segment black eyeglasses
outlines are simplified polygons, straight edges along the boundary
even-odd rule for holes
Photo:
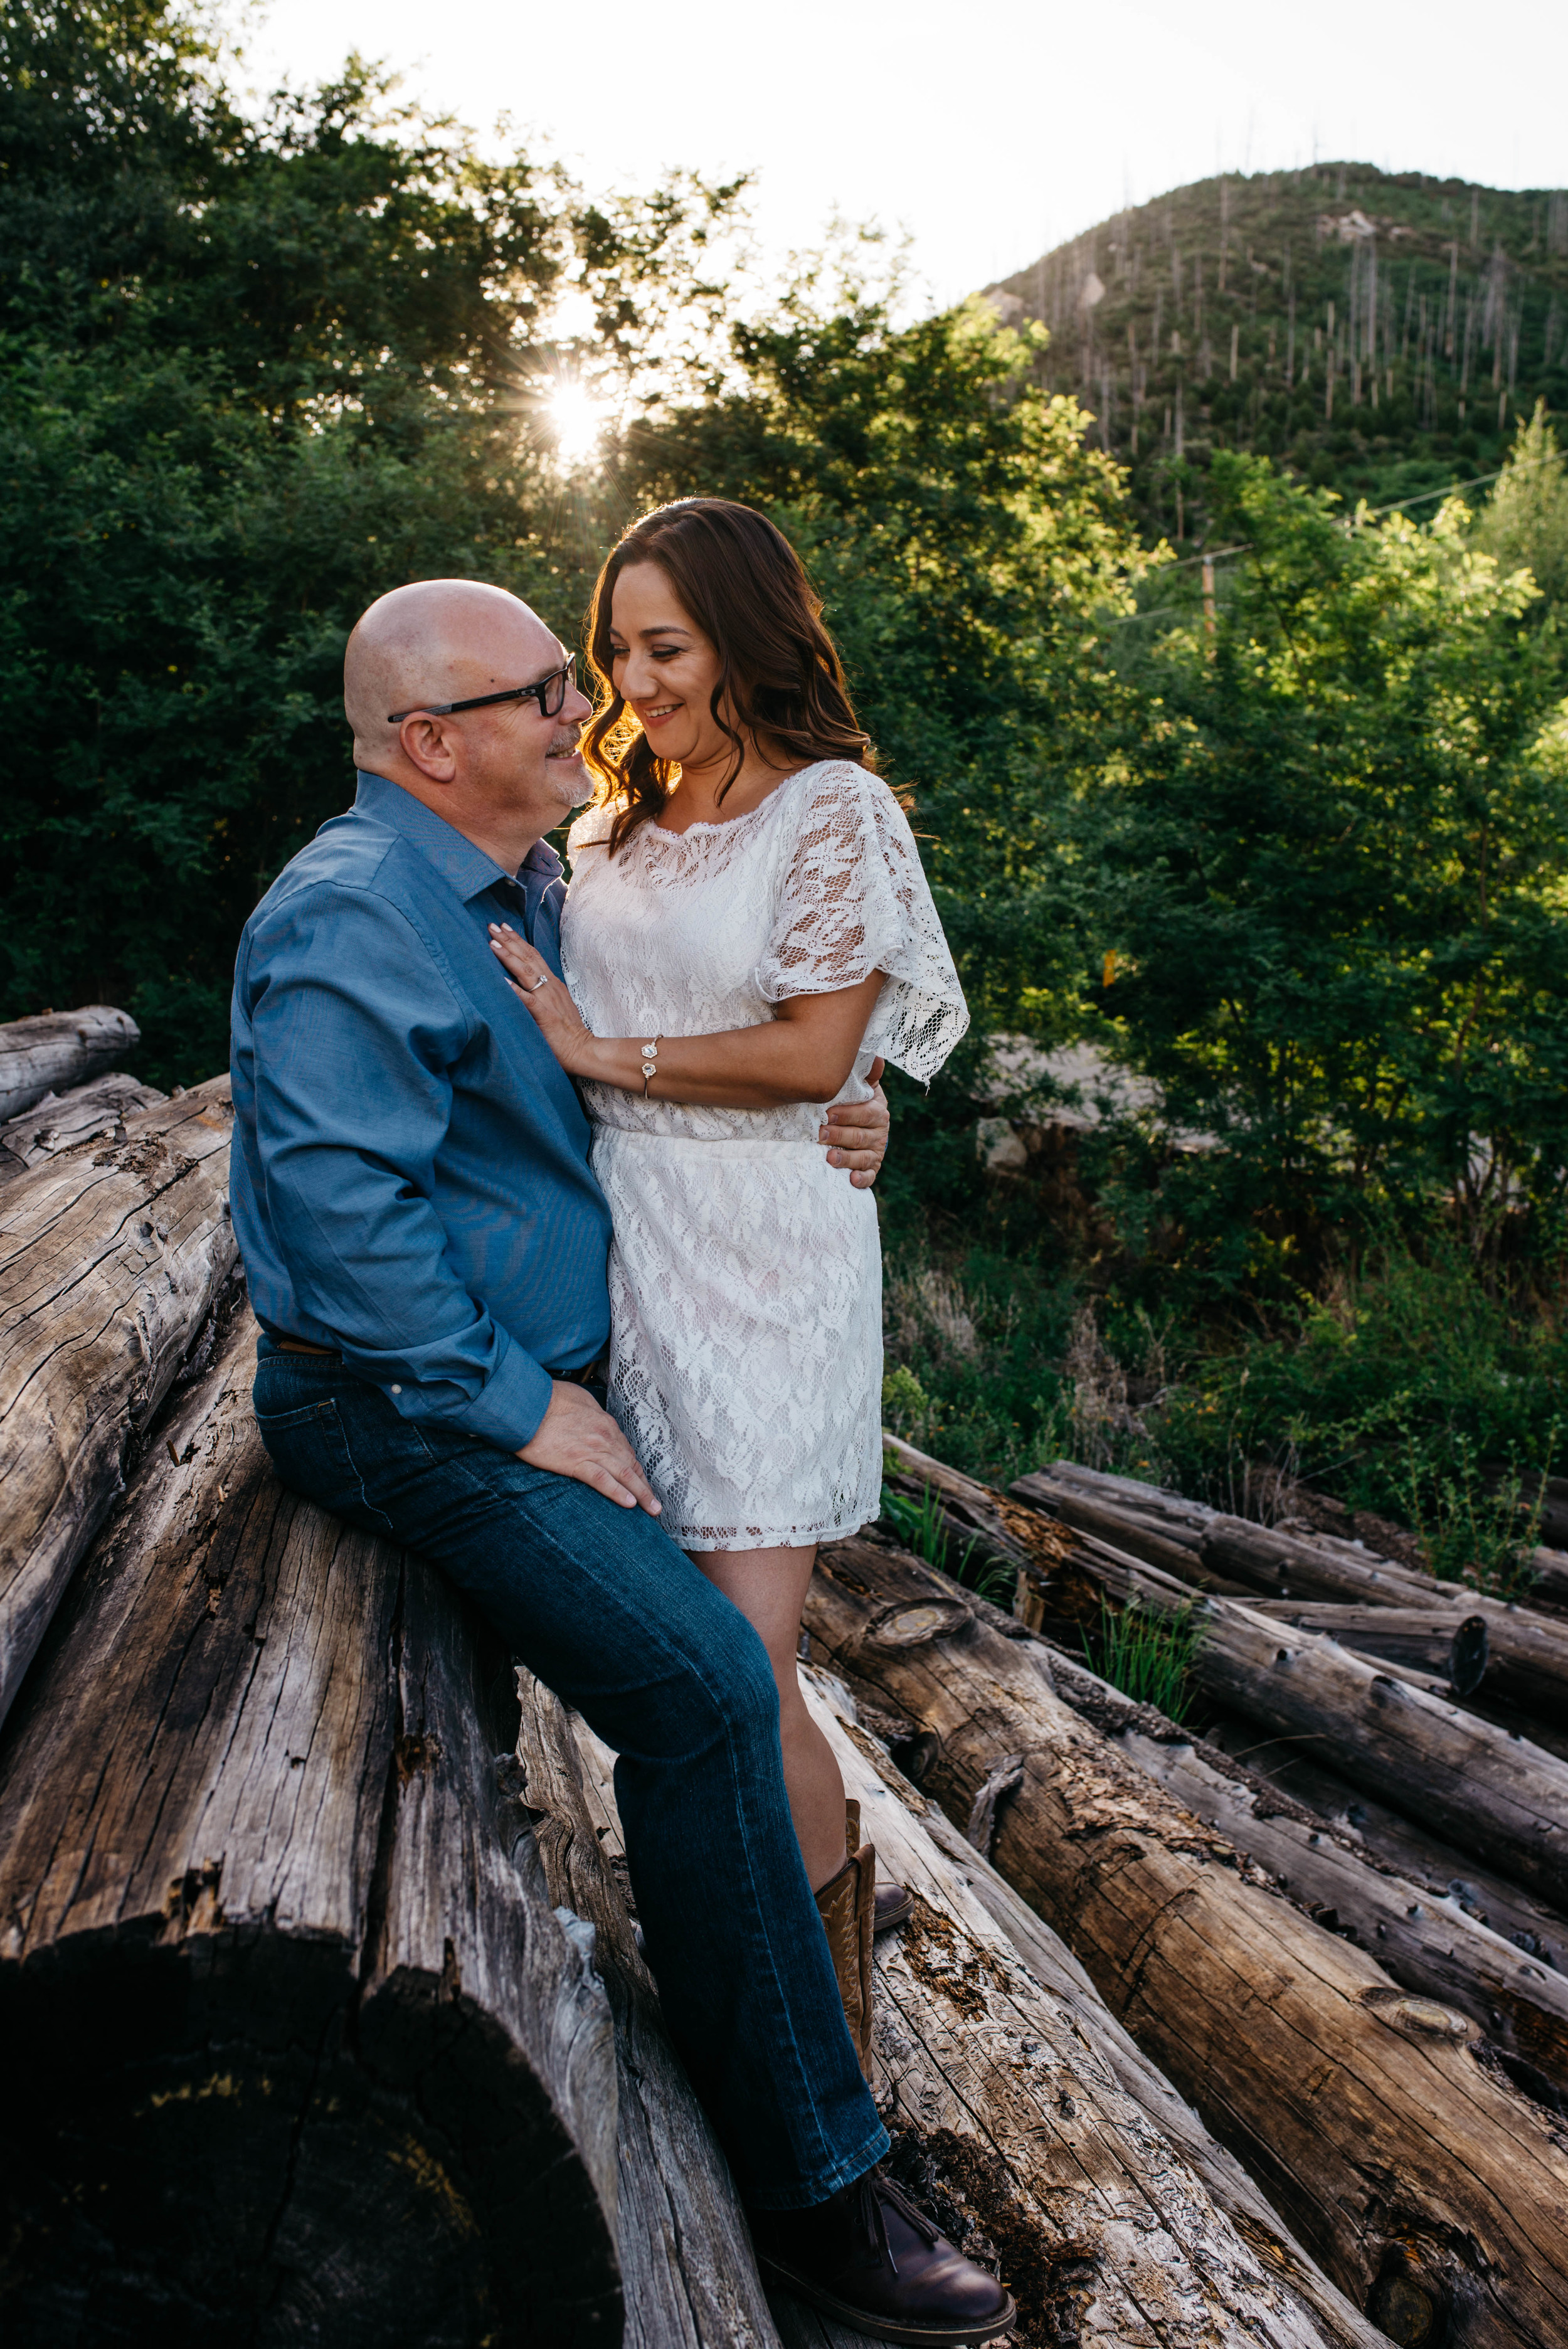
[[[445,704],[418,704],[405,710],[388,714],[388,723],[398,723],[413,714],[445,715],[531,698],[536,701],[542,718],[553,718],[561,713],[568,691],[575,687],[575,656],[569,657],[559,670],[532,684]]]

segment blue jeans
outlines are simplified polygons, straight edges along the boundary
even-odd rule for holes
[[[517,1655],[616,1752],[615,1789],[640,1922],[671,2035],[723,2142],[743,2199],[757,2209],[790,2209],[820,2201],[878,2161],[889,2145],[857,2063],[826,1942],[792,1826],[782,1776],[777,1694],[766,1651],[748,1622],[645,1512],[623,1509],[584,1485],[533,1467],[467,1434],[404,1421],[386,1395],[329,1359],[285,1353],[263,1336],[253,1396],[259,1429],[282,1482],[352,1523],[425,1554],[481,1609]]]

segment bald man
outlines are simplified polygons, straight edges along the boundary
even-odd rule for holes
[[[356,798],[283,872],[244,927],[232,996],[233,1218],[263,1336],[254,1393],[259,1428],[282,1480],[352,1522],[427,1554],[483,1609],[515,1652],[617,1752],[616,1792],[641,1923],[672,2034],[723,2138],[766,2259],[796,2287],[858,2329],[902,2342],[980,2342],[1009,2322],[1008,2296],[920,2220],[875,2167],[889,2144],[862,2077],[784,1793],[775,1682],[762,1641],[657,1525],[658,1505],[593,1379],[607,1340],[609,1210],[589,1167],[589,1126],[572,1083],[514,999],[489,943],[489,925],[508,920],[560,975],[561,863],[543,839],[592,793],[577,740],[590,710],[562,641],[515,596],[479,583],[440,580],[403,587],[369,607],[349,639],[345,697],[359,776]],[[830,1154],[852,1182],[873,1179],[887,1124],[880,1104],[830,1112]]]

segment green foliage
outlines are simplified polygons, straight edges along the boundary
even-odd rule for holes
[[[1542,398],[1558,411],[1568,406],[1568,345],[1560,330],[1568,280],[1568,217],[1562,194],[1505,191],[1355,163],[1316,163],[1294,171],[1223,175],[1176,190],[1101,223],[1006,280],[997,292],[1009,315],[1043,321],[1052,335],[1040,378],[1091,409],[1102,444],[1130,468],[1134,502],[1146,529],[1199,543],[1218,536],[1207,471],[1221,450],[1265,454],[1306,481],[1378,506],[1433,493],[1501,466],[1514,422]]]
[[[983,1206],[977,1199],[976,1230],[953,1260],[934,1253],[928,1230],[914,1217],[902,1230],[884,1220],[886,1344],[901,1415],[889,1423],[909,1438],[964,1472],[1002,1484],[1060,1454],[1068,1417],[1061,1368],[1077,1294],[1071,1273],[1047,1252],[1012,1256],[1006,1250],[1006,1229],[987,1226]],[[918,1411],[910,1408],[916,1391],[922,1401]]]
[[[536,418],[540,376],[560,355],[542,336],[551,298],[568,276],[587,293],[616,363],[635,364],[673,272],[686,273],[727,193],[668,187],[643,206],[585,209],[558,174],[483,160],[464,135],[387,106],[382,86],[355,61],[332,88],[278,98],[259,124],[240,117],[225,95],[215,39],[163,0],[67,10],[15,0],[5,16],[0,98],[0,698],[40,753],[18,766],[0,817],[0,1018],[94,999],[124,1004],[143,1026],[143,1072],[163,1081],[199,1080],[224,1062],[232,952],[243,919],[277,869],[354,791],[340,701],[343,644],[365,604],[407,577],[471,573],[522,591],[570,631],[601,543],[568,501]]]
[[[1532,418],[1521,423],[1503,471],[1477,519],[1471,543],[1494,559],[1502,572],[1527,569],[1544,597],[1553,605],[1568,600],[1568,460],[1559,447],[1542,399],[1538,401]]]
[[[1402,1516],[1419,1540],[1431,1571],[1443,1580],[1470,1579],[1480,1591],[1507,1599],[1524,1596],[1534,1576],[1529,1556],[1538,1538],[1545,1484],[1544,1471],[1533,1480],[1534,1500],[1526,1500],[1523,1481],[1515,1468],[1492,1483],[1484,1476],[1469,1437],[1456,1436],[1450,1463],[1439,1472],[1412,1441],[1408,1446],[1408,1471],[1401,1487]],[[1554,1448],[1557,1429],[1553,1426],[1546,1455]]]
[[[972,1538],[956,1557],[950,1557],[951,1546],[945,1529],[941,1495],[929,1485],[923,1486],[918,1501],[883,1484],[881,1500],[881,1517],[907,1550],[995,1603],[1011,1600],[1016,1578],[1012,1570],[999,1563],[977,1559],[978,1537]]]
[[[1202,1601],[1195,1599],[1171,1612],[1147,1608],[1135,1600],[1115,1609],[1102,1597],[1099,1626],[1092,1640],[1092,1658],[1101,1677],[1137,1703],[1150,1704],[1174,1723],[1184,1721],[1192,1700],[1191,1669],[1202,1639]]]
[[[1149,657],[1102,802],[1105,940],[1118,948],[1118,977],[1100,1005],[1119,1020],[1130,1058],[1163,1086],[1169,1123],[1219,1140],[1161,1177],[1161,1210],[1181,1219],[1180,1268],[1222,1290],[1262,1273],[1289,1274],[1290,1253],[1380,1197],[1404,1207],[1450,1192],[1471,1245],[1492,1248],[1522,1202],[1532,1206],[1542,1235],[1553,1229],[1568,1160],[1568,752],[1551,632],[1522,626],[1532,589],[1471,550],[1462,509],[1449,507],[1432,526],[1339,520],[1326,495],[1291,487],[1256,459],[1218,458],[1213,471],[1225,524],[1249,549],[1215,633],[1171,631]]]
[[[1137,548],[1117,471],[1084,442],[1084,419],[1070,401],[1047,398],[1029,377],[1034,341],[1002,329],[985,305],[969,305],[895,332],[880,306],[865,300],[837,315],[819,315],[803,293],[772,326],[737,331],[739,386],[708,402],[631,429],[619,451],[614,486],[624,511],[700,491],[739,498],[769,511],[803,554],[846,664],[859,709],[891,781],[914,795],[914,821],[979,1034],[1002,1023],[1047,1029],[1078,987],[1078,935],[1069,907],[1082,888],[1062,815],[1089,761],[1113,683],[1099,653],[1101,615],[1123,607],[1150,560]]]
[[[1394,1239],[1371,1251],[1357,1272],[1338,1277],[1324,1299],[1303,1299],[1282,1329],[1190,1363],[1150,1426],[1161,1477],[1181,1490],[1233,1509],[1240,1504],[1238,1464],[1274,1464],[1346,1502],[1413,1527],[1437,1573],[1472,1576],[1485,1588],[1511,1589],[1533,1539],[1542,1475],[1552,1472],[1568,1415],[1568,1346],[1552,1314],[1528,1297],[1488,1291],[1463,1250],[1442,1233],[1428,1234],[1419,1250]]]

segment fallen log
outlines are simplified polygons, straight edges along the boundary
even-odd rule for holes
[[[49,1092],[25,1112],[0,1123],[0,1188],[32,1168],[88,1141],[119,1138],[126,1117],[165,1102],[166,1095],[121,1072],[112,1072],[59,1096]]]
[[[1492,1691],[1501,1699],[1550,1719],[1568,1713],[1568,1625],[1552,1617],[1373,1555],[1332,1535],[1284,1532],[1141,1488],[1146,1499],[1130,1499],[1127,1481],[1076,1470],[1069,1478],[1058,1462],[1050,1472],[1018,1479],[1011,1494],[1060,1521],[1099,1537],[1195,1587],[1291,1601],[1364,1605],[1484,1619],[1488,1629]]]
[[[802,1682],[885,1871],[911,1886],[918,1899],[913,1926],[877,1943],[875,2057],[877,2095],[894,2141],[893,2172],[950,2234],[1004,2272],[1020,2302],[1020,2342],[1076,2340],[1083,2302],[1092,2295],[1094,2336],[1134,2343],[1318,2343],[1377,2349],[1380,2338],[1294,2241],[1273,2211],[1118,2026],[1073,1959],[858,1726],[843,1688],[807,1671]],[[619,1851],[610,1755],[579,1723],[585,1787],[603,1850]],[[851,2344],[853,2339],[781,2299],[774,2309],[784,2342]],[[1027,1953],[1013,1942],[990,1905],[1023,1917]]]
[[[1568,2161],[1542,2113],[1474,2059],[1467,2019],[1401,1991],[1369,1956],[1311,1921],[1056,1697],[1031,1643],[1009,1640],[976,1619],[953,1622],[954,1588],[908,1556],[860,1540],[824,1549],[808,1602],[808,1627],[838,1668],[861,1681],[936,1741],[923,1782],[953,1820],[966,1823],[1004,1761],[1016,1764],[1016,1789],[996,1808],[994,1859],[1001,1871],[1074,1949],[1114,2013],[1253,2173],[1287,2224],[1357,2303],[1375,2312],[1406,2307],[1452,2349],[1528,2343],[1553,2349],[1568,2334]]]
[[[1273,1738],[1239,1716],[1220,1716],[1206,1723],[1203,1740],[1349,1837],[1378,1868],[1408,1878],[1433,1898],[1453,1898],[1465,1910],[1524,1951],[1568,1972],[1568,1920],[1426,1827],[1379,1803],[1297,1743]]]
[[[0,1026],[0,1122],[7,1121],[41,1100],[46,1092],[79,1085],[127,1057],[140,1041],[139,1030],[129,1014],[108,1006],[92,1005],[64,1012],[48,1012]]]
[[[507,1666],[431,1571],[284,1493],[273,1477],[249,1412],[253,1327],[241,1317],[215,1371],[185,1398],[64,1607],[0,1744],[0,1799],[9,1833],[0,1868],[0,2009],[5,2025],[8,2260],[0,2290],[6,2337],[21,2349],[179,2336],[349,2344],[603,2344],[619,2339],[614,2036],[605,1995],[581,1947],[555,1917],[526,1815],[493,1757],[511,1748],[518,1720]]]
[[[1117,1602],[1187,1615],[1202,1633],[1188,1669],[1209,1701],[1299,1742],[1309,1742],[1357,1781],[1558,1906],[1568,1902],[1568,1763],[1448,1701],[1440,1685],[1403,1665],[1374,1662],[1311,1632],[1295,1632],[1234,1599],[1195,1595],[1157,1569],[1121,1559],[1086,1536],[1072,1560],[1037,1586],[1040,1601],[1063,1625],[1099,1617],[1102,1591]]]
[[[0,1197],[0,1714],[3,1718],[73,1572],[120,1488],[129,1451],[169,1392],[236,1259],[226,1191],[232,1113],[226,1076],[130,1118],[120,1136],[96,1148],[89,1143],[21,1176]]]
[[[1048,1669],[1057,1696],[1104,1734],[1114,1737],[1135,1763],[1199,1818],[1259,1865],[1324,1928],[1366,1947],[1400,1985],[1460,2009],[1511,2059],[1538,2074],[1568,2102],[1568,1978],[1492,1930],[1453,1894],[1376,1865],[1357,1836],[1280,1793],[1221,1749],[1131,1700],[1064,1653],[1052,1651]]]
[[[619,2235],[627,2349],[778,2349],[779,2335],[757,2271],[748,2233],[727,2162],[667,2037],[652,1980],[635,1945],[625,1899],[614,1876],[590,1803],[575,1733],[583,1727],[553,1694],[520,1666],[516,1792],[533,1817],[539,1852],[552,1900],[591,1925],[615,2025]]]
[[[1471,1697],[1486,1679],[1491,1655],[1485,1616],[1470,1613],[1456,1621],[1452,1613],[1430,1609],[1384,1609],[1367,1606],[1259,1599],[1253,1610],[1298,1630],[1334,1640],[1361,1654],[1404,1665],[1450,1688],[1459,1698]]]

